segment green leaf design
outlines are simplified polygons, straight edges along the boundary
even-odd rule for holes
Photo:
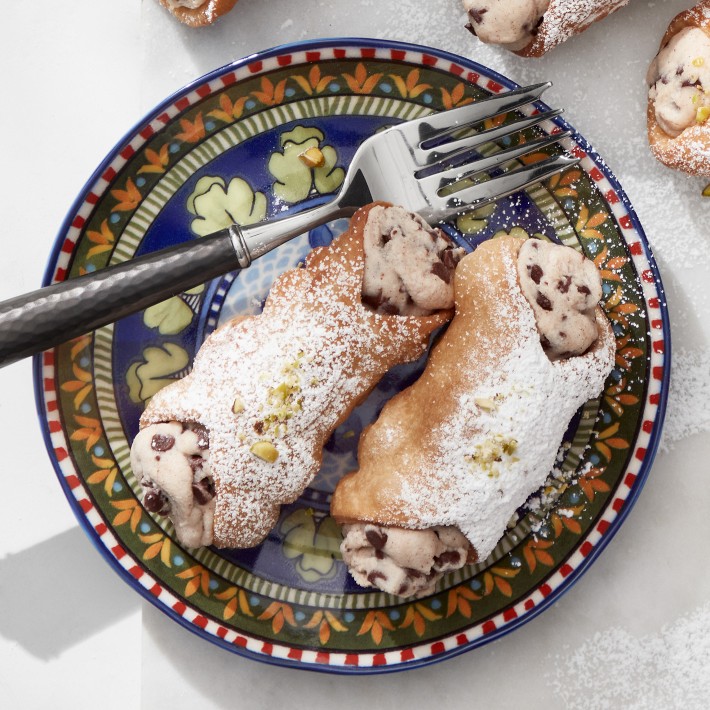
[[[205,176],[198,181],[187,202],[188,211],[196,216],[191,225],[192,230],[201,237],[234,224],[249,225],[265,219],[267,208],[266,196],[260,192],[254,192],[247,182],[240,178],[233,178],[227,185],[222,177],[215,176]]]
[[[181,297],[176,296],[150,307],[145,311],[143,319],[146,326],[150,328],[157,328],[159,333],[163,335],[174,335],[179,333],[187,327],[192,320],[194,315],[192,310]]]
[[[296,560],[295,567],[300,577],[305,581],[310,583],[333,578],[338,571],[334,560],[340,557],[339,549],[342,538],[340,529],[334,519],[328,516],[317,526],[312,509],[298,509],[285,518],[280,527],[284,542],[282,550],[287,558]]]
[[[189,356],[186,350],[176,344],[167,342],[162,347],[156,346],[149,346],[143,350],[143,360],[132,364],[126,374],[126,379],[129,389],[129,398],[136,403],[145,402],[163,387],[178,379],[185,371],[189,362]]]
[[[344,170],[337,166],[337,151],[331,146],[322,144],[325,136],[318,128],[298,126],[292,130],[284,133],[279,138],[283,152],[271,154],[267,168],[276,180],[273,189],[276,196],[285,202],[296,203],[307,199],[312,190],[325,194],[335,191],[343,182],[345,174]],[[319,149],[323,158],[323,163],[316,167],[311,167],[302,160],[301,155],[310,149]]]

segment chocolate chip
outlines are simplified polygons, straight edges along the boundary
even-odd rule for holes
[[[552,347],[550,342],[549,341],[546,336],[542,335],[541,334],[540,341],[541,345],[543,349],[544,350],[548,350]]]
[[[431,273],[436,276],[442,280],[447,284],[451,283],[452,274],[451,270],[446,267],[443,262],[437,261],[432,265],[431,269]]]
[[[188,462],[194,474],[197,470],[201,470],[203,467],[204,461],[202,457],[198,455],[192,455],[188,458]]]
[[[572,282],[572,278],[570,275],[566,275],[564,280],[560,279],[557,284],[557,289],[562,293],[567,293]]]
[[[148,512],[164,515],[168,513],[170,509],[169,501],[165,494],[161,490],[154,488],[149,488],[145,493],[143,500],[143,505]]]
[[[384,301],[381,290],[376,294],[362,294],[362,302],[374,310],[377,311]]]
[[[260,420],[259,420],[254,423],[253,427],[256,433],[260,435],[264,433],[264,422]]]
[[[453,271],[461,260],[461,256],[451,248],[447,248],[439,254],[439,257],[447,269],[451,269]]]
[[[367,580],[370,584],[375,585],[375,580],[378,579],[386,580],[387,578],[385,574],[377,570],[370,572],[367,576]]]
[[[413,579],[421,578],[425,576],[424,573],[421,572],[412,568],[404,568],[404,570],[409,577]]]
[[[468,30],[473,36],[477,36],[474,26],[470,23],[466,23],[464,26],[464,29]]]
[[[372,529],[368,529],[365,534],[367,540],[372,546],[376,550],[380,550],[384,547],[386,543],[388,538],[387,534],[383,532],[381,533]]]
[[[455,550],[449,550],[444,552],[440,555],[434,559],[436,566],[441,567],[449,565],[453,566],[458,564],[460,561],[460,553]]]
[[[538,293],[536,300],[537,304],[544,310],[548,311],[552,311],[553,309],[551,301],[541,292]]]
[[[381,550],[375,550],[375,555],[376,559],[380,560],[384,559],[385,555]]]
[[[528,267],[529,273],[530,271],[530,276],[534,283],[539,284],[544,272],[541,267],[537,264],[532,264],[534,265]]]
[[[392,238],[393,230],[389,230],[387,233],[381,234],[381,241],[382,245],[386,245]]]
[[[151,448],[156,451],[164,452],[169,450],[175,445],[175,440],[174,436],[166,434],[154,434],[151,440]]]
[[[198,504],[203,505],[209,502],[215,495],[214,486],[212,482],[209,478],[205,478],[192,484],[192,492],[194,497]]]
[[[577,286],[577,288],[578,292],[583,294],[586,295],[591,295],[590,289],[585,285],[580,285],[582,286]]]
[[[676,70],[676,76],[679,76],[683,74],[684,70],[684,66],[682,65],[680,65]]]
[[[382,303],[378,309],[378,313],[389,315],[399,315],[400,312],[398,307],[389,300]]]
[[[188,426],[189,429],[194,432],[197,436],[197,445],[200,450],[205,450],[209,448],[209,434],[207,429],[202,425],[197,423],[191,422]]]
[[[409,586],[406,582],[402,584],[398,590],[397,594],[400,596],[404,596],[408,590]]]
[[[473,9],[469,10],[469,15],[474,23],[481,24],[483,21],[483,15],[486,14],[487,10],[486,8],[481,8],[479,9]]]

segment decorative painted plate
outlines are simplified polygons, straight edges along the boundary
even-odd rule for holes
[[[356,466],[354,453],[359,433],[389,397],[417,377],[423,363],[396,368],[328,442],[322,471],[299,501],[284,508],[278,525],[260,547],[247,550],[185,549],[177,542],[168,519],[146,512],[129,461],[129,448],[145,403],[158,389],[184,375],[205,335],[236,313],[257,313],[275,275],[297,264],[313,246],[326,244],[346,225],[341,221],[322,226],[264,257],[242,273],[225,276],[44,354],[35,363],[37,402],[48,447],[67,498],[94,544],[124,580],[181,625],[224,648],[264,662],[337,672],[364,673],[416,667],[469,650],[510,631],[546,608],[588,568],[624,520],[645,481],[659,440],[668,386],[669,330],[660,278],[637,218],[615,178],[585,140],[575,133],[564,147],[581,158],[580,166],[445,227],[467,249],[501,232],[520,231],[569,244],[593,258],[603,275],[603,305],[617,335],[617,363],[600,399],[587,403],[571,424],[546,486],[521,508],[491,558],[446,577],[430,597],[408,601],[356,587],[339,556],[340,529],[329,515],[329,498],[339,476]],[[338,187],[359,142],[386,125],[470,102],[515,86],[489,69],[438,50],[375,40],[329,40],[278,48],[219,69],[168,99],[132,130],[99,167],[72,208],[51,255],[46,282],[66,279],[216,230],[234,220],[245,224],[315,205]],[[551,132],[569,127],[559,119],[532,130]],[[311,166],[298,157],[309,148],[320,157]]]

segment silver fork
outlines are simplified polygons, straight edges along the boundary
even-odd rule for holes
[[[544,83],[507,92],[465,106],[395,125],[369,138],[357,149],[339,193],[329,202],[286,218],[243,227],[234,225],[216,233],[113,266],[85,276],[64,281],[0,303],[0,367],[17,361],[131,314],[224,273],[248,267],[252,261],[289,240],[334,218],[350,215],[358,208],[374,200],[388,201],[419,213],[430,223],[441,222],[514,193],[563,170],[579,161],[561,154],[528,166],[506,170],[490,177],[489,172],[504,168],[525,154],[551,146],[570,134],[563,131],[482,157],[476,149],[557,116],[561,111],[553,110],[521,117],[506,125],[473,133],[470,129],[487,119],[518,109],[537,100],[551,83]]]

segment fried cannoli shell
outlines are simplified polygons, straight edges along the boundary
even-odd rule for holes
[[[627,4],[630,0],[551,0],[550,5],[543,16],[534,38],[527,46],[514,52],[520,56],[527,57],[541,57],[549,51],[573,36],[581,33],[594,23],[601,20]]]
[[[656,117],[654,102],[650,97],[647,104],[647,121],[648,139],[651,151],[656,158],[668,167],[693,175],[710,177],[710,123],[695,124],[685,129],[676,137],[671,136],[662,129]],[[702,0],[695,6],[676,15],[669,25],[660,43],[659,50],[666,46],[671,39],[682,30],[689,27],[701,29],[710,37],[710,0]]]
[[[213,23],[221,16],[229,12],[236,4],[238,0],[205,0],[205,2],[196,8],[185,7],[176,4],[170,0],[159,0],[160,4],[165,8],[182,23],[191,27],[202,27]]]
[[[485,558],[504,533],[510,514],[541,486],[552,467],[567,424],[582,403],[599,394],[614,360],[614,335],[600,308],[596,307],[597,339],[585,354],[551,362],[544,356],[532,312],[516,283],[515,263],[522,240],[504,237],[485,242],[458,264],[456,275],[456,316],[431,353],[425,370],[419,380],[388,402],[377,420],[363,432],[359,445],[359,470],[343,477],[335,490],[330,511],[339,524],[366,523],[410,529],[427,529],[439,525],[455,525],[473,546],[468,559]],[[523,430],[513,432],[518,439],[518,478],[505,471],[491,477],[482,494],[461,492],[475,474],[460,461],[463,448],[454,444],[454,464],[449,472],[451,441],[472,442],[490,422],[477,408],[477,395],[492,398],[491,378],[508,367],[519,351],[521,360],[532,362],[542,384],[530,383],[530,390],[538,393],[524,403]],[[537,422],[555,420],[548,438],[559,437],[556,441],[538,441]],[[489,507],[497,510],[486,523],[479,522],[489,514]],[[527,369],[514,364],[519,373]],[[489,528],[480,535],[479,526]]]
[[[158,392],[149,403],[140,421],[141,426],[170,421],[198,423],[209,431],[209,464],[216,494],[213,544],[218,547],[244,548],[259,544],[277,522],[281,505],[294,502],[320,469],[323,447],[334,430],[369,393],[385,373],[395,365],[417,359],[426,348],[430,334],[452,317],[452,310],[443,310],[428,316],[380,315],[362,305],[361,292],[364,269],[363,233],[373,204],[359,210],[353,217],[348,231],[334,240],[330,246],[315,249],[307,256],[304,267],[288,270],[274,282],[261,315],[236,318],[218,329],[206,340],[195,359],[191,374]],[[298,374],[297,406],[269,430],[265,418],[266,387],[278,387],[282,372],[290,369]],[[249,447],[265,435],[279,452],[274,462],[262,461]]]

